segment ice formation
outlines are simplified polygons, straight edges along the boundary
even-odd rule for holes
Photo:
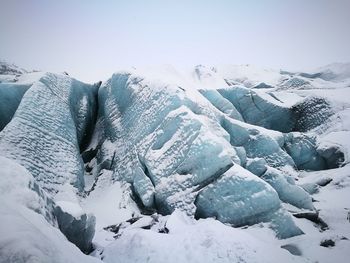
[[[18,249],[8,250],[2,259],[10,261],[17,257],[47,258],[41,251],[54,254],[66,249],[78,258],[95,261],[82,255],[67,239],[85,253],[91,252],[105,262],[125,262],[147,254],[154,260],[165,261],[168,256],[155,242],[183,243],[173,261],[181,261],[188,242],[194,246],[190,253],[207,253],[208,261],[216,253],[228,253],[229,248],[222,243],[212,246],[225,231],[243,234],[242,229],[268,228],[280,239],[293,240],[305,232],[305,227],[291,215],[304,218],[311,214],[316,224],[323,224],[311,196],[333,180],[327,177],[327,171],[346,171],[339,175],[338,185],[346,184],[345,176],[349,161],[347,139],[349,134],[346,121],[350,116],[346,102],[337,102],[349,83],[344,72],[337,68],[340,75],[324,70],[319,73],[294,73],[263,70],[247,66],[237,67],[233,66],[212,68],[198,65],[192,73],[183,75],[173,70],[150,71],[134,70],[118,72],[102,84],[88,85],[63,74],[17,72],[14,78],[8,78],[6,72],[0,76],[0,161],[6,172],[1,172],[1,195],[7,200],[1,215],[7,222],[14,218],[11,226],[32,229],[43,227],[51,234],[43,233],[42,237],[50,240],[35,251],[38,238],[30,234],[24,238],[33,241],[33,247],[23,244],[24,255]],[[246,235],[247,243],[239,243],[227,236],[228,244],[237,249],[227,260],[242,258],[237,250],[242,245],[250,256],[253,249],[264,259],[263,245]],[[101,247],[92,240],[107,231],[114,232],[116,240]],[[7,236],[5,228],[1,228],[0,246],[18,239],[15,235]],[[325,88],[330,84],[341,91],[339,97],[330,96]],[[172,221],[188,219],[191,223],[180,222],[179,230],[171,227]],[[201,233],[198,241],[187,239],[194,233]],[[325,175],[319,180],[314,179],[315,171]],[[259,261],[257,257],[243,259],[249,262]],[[116,259],[117,250],[126,251]],[[9,174],[9,167],[15,167],[16,172]],[[299,174],[313,175],[306,180]],[[12,211],[11,205],[20,207],[18,211]],[[123,232],[118,232],[126,225],[131,225]],[[154,223],[142,225],[147,219]],[[23,220],[28,215],[29,223]],[[213,235],[209,239],[207,230]],[[163,227],[155,232],[150,230]]]
[[[85,138],[93,127],[93,118],[95,103],[95,96],[97,89],[92,86],[82,83],[66,76],[47,73],[32,85],[23,97],[14,116],[9,124],[1,131],[0,140],[1,155],[17,161],[31,172],[40,186],[52,194],[59,192],[58,188],[64,187],[67,183],[75,186],[80,192],[84,187],[84,171],[79,146],[83,144]]]
[[[32,85],[25,94],[15,93],[14,99],[21,100],[17,97],[24,96],[14,116],[9,124],[0,133],[0,155],[14,160],[29,170],[35,179],[34,189],[44,189],[48,194],[51,202],[67,200],[77,202],[75,195],[83,191],[84,183],[84,170],[80,152],[79,145],[83,145],[84,140],[93,126],[93,118],[94,114],[96,87],[79,82],[68,77],[47,73]],[[80,248],[85,251],[89,250],[94,231],[94,217],[85,215],[76,220],[63,212],[53,203],[48,213],[55,219],[63,233]],[[68,222],[75,223],[74,227],[85,230],[77,232],[68,226],[62,226]],[[7,87],[7,94],[13,95],[11,89],[18,89],[17,85]],[[74,239],[70,238],[74,234]]]

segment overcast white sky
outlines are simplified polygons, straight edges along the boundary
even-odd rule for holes
[[[178,0],[174,1],[136,0],[115,1],[63,0],[58,1],[42,0],[0,0],[0,58],[28,69],[37,69],[53,71],[66,71],[84,81],[95,81],[109,77],[116,70],[132,66],[145,65],[171,64],[177,67],[186,67],[199,64],[215,65],[220,64],[253,64],[266,67],[292,69],[312,68],[334,62],[350,62],[350,0],[244,0],[240,1],[230,0]]]

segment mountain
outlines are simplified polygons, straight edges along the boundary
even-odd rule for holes
[[[14,74],[15,78],[1,77],[0,90],[0,192],[3,202],[0,229],[0,262],[36,261],[47,262],[54,258],[56,262],[145,262],[281,262],[327,262],[340,261],[348,254],[350,233],[346,216],[350,194],[349,138],[350,110],[347,65],[337,64],[307,73],[262,69],[249,65],[204,66],[200,65],[189,71],[180,71],[171,67],[134,69],[117,72],[104,82],[86,84],[65,74],[20,71],[16,66],[4,66],[3,76]],[[43,230],[36,236],[37,229]]]
[[[0,74],[3,75],[19,75],[23,74],[28,72],[27,71],[21,68],[20,68],[14,64],[11,64],[4,61],[0,61]]]

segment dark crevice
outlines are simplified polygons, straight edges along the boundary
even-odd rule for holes
[[[98,148],[94,148],[96,149],[90,149],[85,151],[81,153],[81,157],[82,157],[84,163],[89,163],[92,159],[96,157],[98,150]]]
[[[297,218],[303,218],[309,220],[314,223],[315,223],[316,226],[322,231],[328,230],[328,226],[326,222],[322,219],[319,217],[319,213],[317,211],[315,212],[309,212],[293,213],[293,216]]]
[[[144,215],[151,215],[155,213],[159,210],[157,207],[157,205],[155,201],[154,204],[155,207],[147,207],[145,206],[140,198],[136,192],[134,187],[132,183],[130,187],[131,189],[131,193],[130,197],[136,204],[140,210],[141,214]]]
[[[138,153],[137,156],[137,157],[140,164],[145,175],[145,176],[149,178],[153,186],[154,187],[155,187],[155,183],[154,180],[151,175],[147,166],[141,159]]]
[[[99,109],[98,96],[98,91],[100,86],[102,82],[101,81],[96,84],[93,85],[97,85],[96,92],[96,94],[94,94],[94,110],[92,113],[92,117],[90,123],[91,124],[87,124],[87,127],[84,132],[83,136],[79,145],[81,155],[89,146],[95,129],[98,116]]]
[[[113,153],[113,155],[110,163],[109,170],[112,170],[114,161],[115,160],[116,152],[115,150]]]
[[[333,181],[333,179],[329,178],[325,178],[325,179],[318,182],[316,183],[320,186],[323,187],[327,185]]]
[[[94,180],[94,182],[90,189],[85,191],[84,190],[84,195],[85,197],[89,196],[90,193],[95,189],[99,178],[102,174],[102,172],[100,172],[96,177]]]
[[[271,92],[268,92],[270,93],[266,93],[269,95],[273,98],[281,103],[285,103],[282,101]]]
[[[232,163],[228,165],[222,168],[221,168],[209,178],[205,180],[196,186],[194,190],[192,190],[192,192],[196,192],[204,188],[210,184],[211,184],[220,179],[226,172],[227,171],[235,164]]]
[[[300,250],[296,245],[292,244],[287,244],[280,247],[284,249],[285,249],[293,255],[297,256],[301,256],[302,254]]]

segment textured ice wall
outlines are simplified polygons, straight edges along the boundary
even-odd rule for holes
[[[294,129],[297,121],[294,109],[279,102],[277,98],[242,87],[230,87],[226,89],[198,91],[185,85],[172,84],[129,72],[114,74],[99,90],[97,85],[87,85],[64,75],[45,74],[31,86],[24,96],[12,120],[0,134],[1,155],[17,160],[33,174],[38,185],[53,195],[56,201],[65,200],[74,201],[76,191],[81,192],[84,186],[84,168],[80,152],[87,163],[96,156],[94,172],[97,184],[99,169],[113,170],[112,179],[129,182],[132,186],[136,200],[144,211],[168,214],[178,208],[198,217],[215,217],[221,221],[239,226],[261,222],[271,222],[279,237],[287,237],[301,233],[290,216],[281,206],[281,200],[303,209],[314,209],[309,195],[301,188],[295,184],[293,176],[296,168],[314,170],[328,168],[327,152],[319,150],[312,136],[292,132],[284,134],[276,130],[289,132]],[[62,231],[73,240],[74,230],[63,226],[68,222],[75,224],[75,217],[66,213],[57,204],[55,211]],[[83,242],[91,238],[93,219],[81,217],[82,227],[87,226],[86,237],[75,241],[85,251],[89,250],[88,244]],[[313,123],[314,119],[310,117],[303,124]],[[98,108],[98,118],[95,124]]]
[[[154,81],[135,74],[127,73],[116,74],[100,87],[99,94],[99,121],[102,131],[96,131],[102,139],[97,157],[101,167],[114,170],[114,179],[127,181],[133,185],[136,194],[145,208],[154,209],[164,214],[168,214],[177,209],[185,210],[188,214],[200,217],[216,216],[219,220],[237,225],[253,224],[259,222],[273,222],[274,228],[280,237],[287,237],[301,233],[289,215],[281,206],[278,194],[269,184],[239,166],[245,164],[247,158],[259,157],[267,159],[267,165],[278,167],[294,166],[293,159],[280,148],[284,142],[283,135],[241,122],[237,112],[227,101],[220,99],[220,94],[206,94],[214,101],[214,106],[203,96],[198,91],[175,85]],[[220,112],[218,108],[226,111],[227,115]]]
[[[84,147],[93,129],[97,110],[97,86],[88,85],[66,76],[47,73],[31,85],[10,85],[0,84],[4,91],[2,99],[9,99],[4,105],[14,106],[13,108],[5,109],[6,117],[16,112],[11,121],[0,134],[0,155],[14,160],[28,169],[35,178],[31,188],[41,196],[47,197],[43,189],[50,195],[47,199],[47,209],[43,214],[48,221],[54,225],[58,225],[63,233],[84,252],[89,252],[95,227],[94,217],[87,215],[83,212],[80,216],[76,218],[68,212],[64,211],[56,204],[57,200],[67,200],[72,201],[72,205],[78,206],[75,193],[82,191],[84,186],[84,169],[79,146]],[[19,104],[17,111],[14,107]],[[27,91],[24,95],[21,91]]]
[[[31,85],[26,84],[6,83],[0,83],[0,131],[10,122],[17,109],[18,106],[24,94],[28,89]]]
[[[245,122],[278,131],[285,132],[297,131],[306,132],[324,123],[330,116],[334,114],[329,102],[325,98],[312,96],[305,98],[291,107],[285,104],[271,92],[260,92],[259,90],[246,88],[241,86],[230,86],[232,87],[216,90],[222,95],[221,99],[213,90],[200,90],[218,109],[227,114],[227,111],[234,112],[235,119],[240,119],[236,116],[241,116]],[[227,101],[231,103],[231,106],[228,105]],[[235,109],[229,109],[233,107]]]
[[[14,117],[11,121],[0,134],[0,141],[1,155],[9,158],[14,159],[25,167],[32,173],[35,178],[37,183],[44,189],[53,194],[58,192],[69,184],[74,185],[78,190],[82,190],[84,185],[83,175],[84,171],[79,148],[79,143],[83,142],[84,135],[93,123],[92,112],[96,111],[94,107],[96,103],[94,99],[97,89],[90,85],[84,84],[67,76],[47,73],[38,81],[33,84],[23,97]]]

